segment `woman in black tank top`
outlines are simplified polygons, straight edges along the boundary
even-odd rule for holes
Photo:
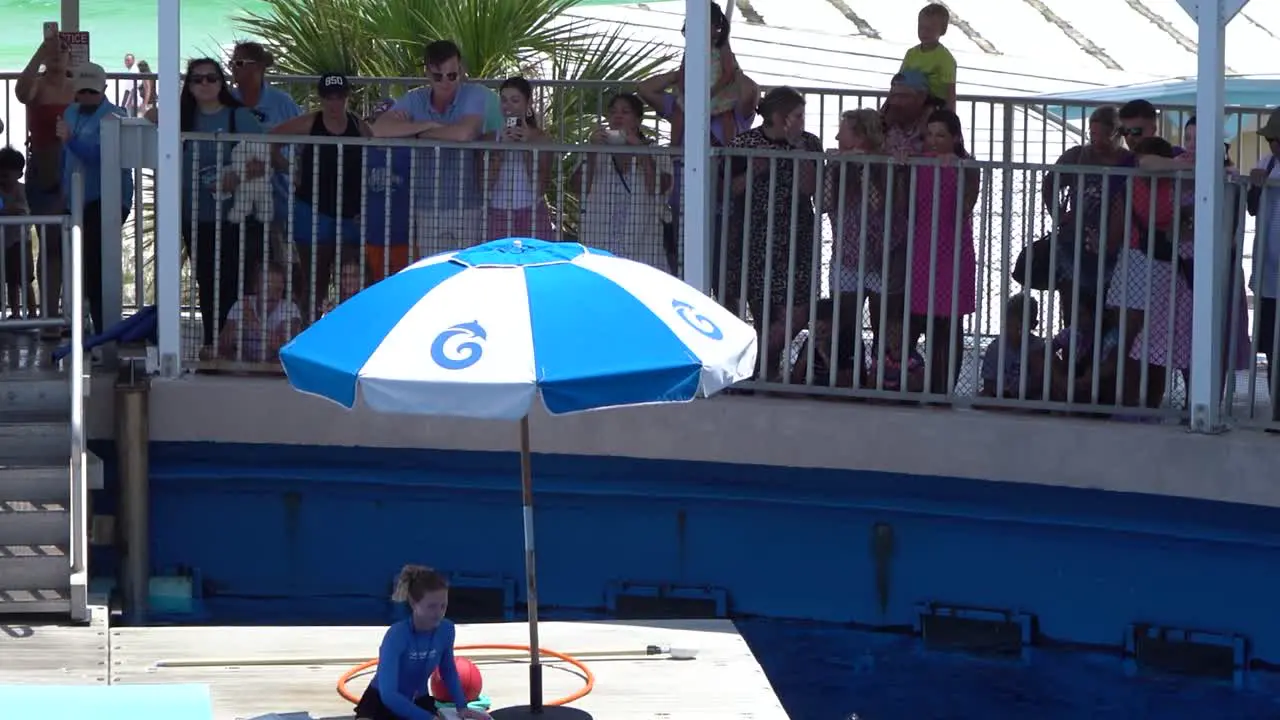
[[[354,144],[327,145],[304,145],[299,148],[295,186],[295,199],[310,206],[317,212],[329,218],[354,218],[360,214],[361,187],[362,146]],[[309,135],[320,137],[361,137],[360,121],[354,114],[346,113],[346,126],[340,133],[334,133],[327,127],[323,112],[313,113]],[[342,237],[343,243],[354,243],[357,239]]]
[[[359,264],[361,250],[360,227],[357,219],[361,212],[363,148],[362,143],[314,144],[300,142],[293,145],[294,197],[291,233],[298,252],[299,263],[294,272],[294,292],[307,324],[317,319],[328,304],[335,262]],[[369,126],[347,110],[350,83],[342,75],[322,75],[317,89],[321,100],[321,110],[286,121],[272,130],[273,134],[322,137],[372,137]],[[277,162],[289,160],[278,153]]]

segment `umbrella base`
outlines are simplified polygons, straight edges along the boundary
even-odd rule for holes
[[[534,720],[592,720],[593,716],[580,709],[564,706],[544,706],[541,711],[535,713],[533,708],[529,706],[514,706],[491,711],[491,717],[495,720],[521,720],[525,719]]]

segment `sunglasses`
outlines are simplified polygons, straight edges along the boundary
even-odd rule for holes
[[[1139,137],[1143,136],[1144,132],[1143,128],[1133,127],[1120,127],[1115,131],[1116,137]]]
[[[231,61],[232,67],[240,69],[252,66],[257,64],[256,60],[244,59],[236,59]]]
[[[188,76],[188,82],[195,85],[204,84],[220,84],[222,80],[221,76],[216,73],[193,73]]]
[[[431,72],[429,73],[432,80],[438,82],[446,79],[451,82],[456,81],[459,77],[459,71],[447,72],[449,73]]]

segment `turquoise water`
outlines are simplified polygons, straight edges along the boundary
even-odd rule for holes
[[[92,59],[109,71],[123,71],[123,55],[131,52],[138,58],[155,62],[158,46],[156,26],[157,18],[157,0],[80,0],[80,30],[91,32],[90,45]],[[202,0],[198,2],[182,1],[182,50],[184,58],[205,55],[215,55],[219,49],[239,38],[233,18],[247,11],[261,13],[268,5],[258,0]],[[17,71],[26,64],[42,37],[43,23],[60,18],[60,3],[56,0],[0,0],[0,14],[6,31],[0,38],[0,70]],[[618,4],[634,0],[583,0],[582,4]]]
[[[139,59],[155,62],[157,54],[157,0],[80,0],[80,29],[90,33],[91,58],[109,71],[123,71],[123,55],[131,52]],[[182,2],[182,32],[181,45],[184,57],[212,54],[238,38],[232,18],[246,11],[261,12],[267,4],[253,0],[203,0],[199,2]],[[0,16],[3,20],[5,31],[0,37],[0,69],[14,71],[24,66],[42,39],[43,24],[60,18],[60,3],[56,0],[0,0]]]

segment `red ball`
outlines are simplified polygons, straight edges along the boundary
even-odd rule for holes
[[[471,660],[461,657],[455,657],[455,664],[461,683],[462,689],[467,698],[466,703],[473,702],[479,698],[483,685],[482,677],[479,669]],[[457,701],[453,699],[442,678],[438,667],[430,678],[430,691],[433,698],[440,701],[458,704]]]

